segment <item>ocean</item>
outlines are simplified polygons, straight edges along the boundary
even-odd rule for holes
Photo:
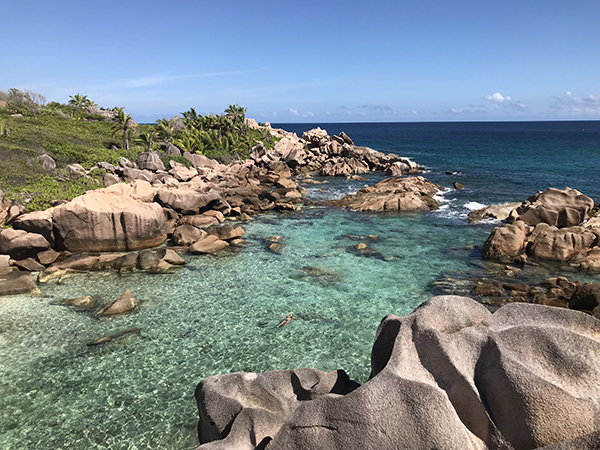
[[[426,213],[366,214],[313,205],[294,213],[262,215],[244,226],[250,247],[218,256],[184,256],[189,264],[172,274],[80,274],[41,286],[42,296],[0,296],[0,449],[191,449],[198,445],[196,430],[197,412],[193,395],[196,384],[207,376],[238,371],[257,371],[309,367],[327,370],[344,369],[361,384],[369,378],[371,349],[378,324],[386,314],[406,315],[430,297],[439,293],[434,282],[443,277],[466,279],[500,273],[500,265],[482,261],[480,249],[496,222],[467,224],[468,211],[492,204],[520,201],[548,187],[572,187],[595,199],[600,199],[600,187],[595,176],[600,168],[600,122],[511,122],[503,123],[415,123],[273,124],[299,134],[318,125],[334,135],[344,130],[356,144],[409,157],[428,168],[424,176],[447,189],[439,196],[440,210]],[[136,312],[125,317],[103,319],[56,304],[60,299],[96,294],[106,303],[128,289],[143,302]],[[309,186],[307,196],[313,200],[338,198],[384,178],[383,174],[367,174],[368,182],[329,178],[327,184]],[[550,265],[527,265],[518,279],[533,282],[561,273],[572,279],[600,282],[600,277]],[[378,257],[362,257],[351,251],[356,242],[345,235],[380,235],[369,245],[379,252]],[[87,342],[135,326],[143,332],[103,346],[87,347]],[[280,256],[267,251],[263,238],[274,235],[283,235],[284,250]],[[276,327],[290,313],[299,318],[284,327]],[[465,186],[465,190],[453,190],[455,180]]]

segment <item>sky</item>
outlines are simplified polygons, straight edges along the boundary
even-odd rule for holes
[[[0,0],[0,91],[13,87],[41,93],[50,101],[65,103],[78,92],[104,107],[121,106],[139,122],[150,123],[195,108],[200,114],[221,114],[231,103],[247,107],[247,116],[262,122],[287,123],[449,121],[600,120],[600,0],[464,0],[360,1],[350,0],[206,1],[202,0],[140,1]]]

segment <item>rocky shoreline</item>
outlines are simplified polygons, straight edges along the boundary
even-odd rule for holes
[[[434,185],[421,178],[418,185],[411,182],[417,178],[399,178],[395,176],[420,173],[424,168],[406,158],[356,146],[344,132],[332,137],[319,128],[305,132],[299,139],[296,134],[268,127],[269,132],[279,140],[271,151],[259,143],[251,150],[250,159],[226,165],[199,154],[182,153],[190,162],[189,168],[172,160],[167,172],[158,152],[140,152],[136,163],[120,158],[118,167],[105,163],[98,164],[109,172],[104,176],[105,188],[92,191],[48,210],[24,213],[23,208],[3,201],[3,215],[10,226],[0,232],[0,270],[6,275],[13,271],[17,272],[0,280],[0,294],[34,293],[39,291],[30,274],[39,272],[38,282],[62,278],[75,271],[114,270],[168,271],[186,262],[175,253],[188,251],[192,254],[214,253],[229,247],[242,247],[245,232],[240,225],[223,224],[227,220],[241,223],[252,220],[252,215],[273,211],[295,211],[304,202],[306,190],[300,184],[315,183],[310,174],[316,172],[324,176],[352,176],[373,171],[384,171],[394,176],[391,182],[407,186],[375,193],[383,199],[380,210],[389,209],[390,198],[402,190],[413,200],[396,203],[395,209],[412,210],[428,209],[413,198],[424,199],[430,209],[434,208]],[[82,166],[70,165],[70,170],[87,177]],[[166,251],[137,251],[165,245],[169,246]],[[259,127],[253,120],[247,119],[248,127]],[[431,184],[423,193],[423,185]]]
[[[308,368],[260,373],[235,373],[202,379],[195,393],[199,411],[199,449],[277,449],[450,448],[513,449],[524,448],[591,449],[600,447],[600,436],[594,421],[600,412],[600,367],[595,358],[600,352],[600,285],[571,282],[562,276],[547,280],[543,289],[523,283],[503,283],[493,279],[472,280],[464,289],[481,297],[479,302],[455,294],[432,298],[406,317],[386,316],[378,329],[371,357],[371,377],[362,387],[340,370],[328,373]],[[296,211],[307,203],[305,185],[318,183],[310,174],[351,178],[376,170],[392,177],[324,205],[368,212],[429,211],[439,207],[434,197],[444,189],[418,175],[424,169],[409,159],[356,146],[347,135],[330,136],[318,127],[299,136],[282,130],[268,129],[280,140],[271,151],[258,142],[247,160],[226,165],[197,154],[183,153],[191,167],[171,161],[167,170],[157,152],[142,152],[135,163],[121,158],[118,167],[103,163],[105,186],[44,211],[28,213],[0,198],[0,213],[12,227],[0,231],[0,295],[38,294],[40,284],[83,271],[125,271],[170,272],[186,264],[180,254],[211,254],[245,247],[243,224],[259,213]],[[483,247],[483,259],[520,266],[536,260],[566,263],[581,270],[600,270],[600,234],[595,201],[573,189],[540,191],[523,203],[490,207],[473,215],[473,221],[491,217],[507,221],[493,230]],[[107,305],[97,305],[94,297],[66,299],[60,303],[103,316],[122,315],[134,309],[140,302],[128,291]],[[130,328],[88,343],[93,347],[142,331],[138,328]],[[361,256],[385,257],[362,241],[349,249]],[[281,235],[265,239],[266,248],[276,254],[284,249]],[[336,276],[317,267],[304,266],[305,275],[327,279]],[[378,236],[342,236],[351,240],[372,241]],[[451,293],[460,281],[443,285]],[[85,169],[73,165],[72,169],[86,177]],[[521,269],[507,265],[513,274]],[[494,315],[482,303],[493,306]]]

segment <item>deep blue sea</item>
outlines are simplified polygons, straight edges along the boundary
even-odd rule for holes
[[[600,167],[600,122],[513,122],[509,123],[441,123],[321,124],[331,135],[344,131],[359,145],[406,156],[427,167],[426,177],[448,189],[439,198],[441,210],[427,213],[369,214],[312,206],[295,213],[262,215],[244,226],[250,246],[237,253],[226,253],[219,256],[185,256],[189,264],[172,274],[81,274],[39,286],[43,295],[0,297],[0,449],[191,449],[197,445],[197,412],[193,395],[196,384],[206,376],[237,371],[261,371],[311,366],[324,370],[345,369],[353,379],[363,383],[369,377],[371,348],[379,321],[388,313],[405,315],[437,292],[434,283],[439,277],[469,278],[501,273],[500,265],[482,262],[479,249],[496,223],[467,224],[467,212],[485,205],[524,200],[540,189],[570,186],[598,200],[600,193],[597,177]],[[98,294],[104,303],[114,299],[127,289],[143,301],[135,314],[105,320],[55,304],[59,299]],[[315,200],[339,197],[384,178],[383,174],[368,174],[368,182],[334,179],[325,184],[308,186],[308,196]],[[563,273],[573,279],[600,281],[596,275],[570,272],[565,267],[526,265],[520,278],[528,282]],[[381,235],[371,246],[380,252],[380,258],[360,257],[350,250],[357,243],[343,236],[348,233],[356,235]],[[100,347],[87,347],[88,342],[130,327],[140,327],[143,333]],[[285,248],[280,256],[267,251],[262,238],[282,234]],[[319,124],[274,124],[299,134]],[[282,329],[276,326],[290,312],[299,318]],[[452,190],[452,182],[459,181],[466,190]]]

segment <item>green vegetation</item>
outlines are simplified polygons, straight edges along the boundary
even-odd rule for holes
[[[164,119],[158,121],[157,128],[159,135],[163,141],[170,139],[172,143],[184,151],[200,153],[212,158],[218,159],[227,162],[237,159],[246,159],[249,155],[249,150],[260,142],[267,148],[272,148],[279,139],[275,138],[265,129],[248,129],[245,123],[245,115],[246,109],[236,105],[230,105],[223,115],[198,115],[194,108],[182,113],[185,128],[176,132]]]
[[[200,153],[227,163],[248,157],[250,149],[261,141],[266,148],[272,148],[279,139],[271,136],[267,129],[249,129],[245,122],[246,109],[236,105],[229,106],[222,115],[198,115],[194,108],[183,113],[183,128],[173,120],[159,119],[155,125],[137,125],[123,108],[116,107],[109,110],[100,108],[85,95],[78,93],[70,97],[68,104],[53,102],[47,104],[44,96],[38,93],[12,88],[5,92],[0,90],[0,189],[13,201],[27,205],[29,211],[47,208],[52,200],[69,200],[89,190],[101,187],[104,171],[97,168],[97,163],[103,161],[116,165],[120,156],[135,161],[139,153],[153,149],[161,152],[161,158],[167,168],[170,159],[190,167],[188,159],[163,153],[161,149],[173,144],[183,152]],[[50,172],[43,169],[39,156],[45,153],[55,160],[58,169]],[[88,176],[81,176],[65,170],[66,165],[79,163],[89,171]]]

